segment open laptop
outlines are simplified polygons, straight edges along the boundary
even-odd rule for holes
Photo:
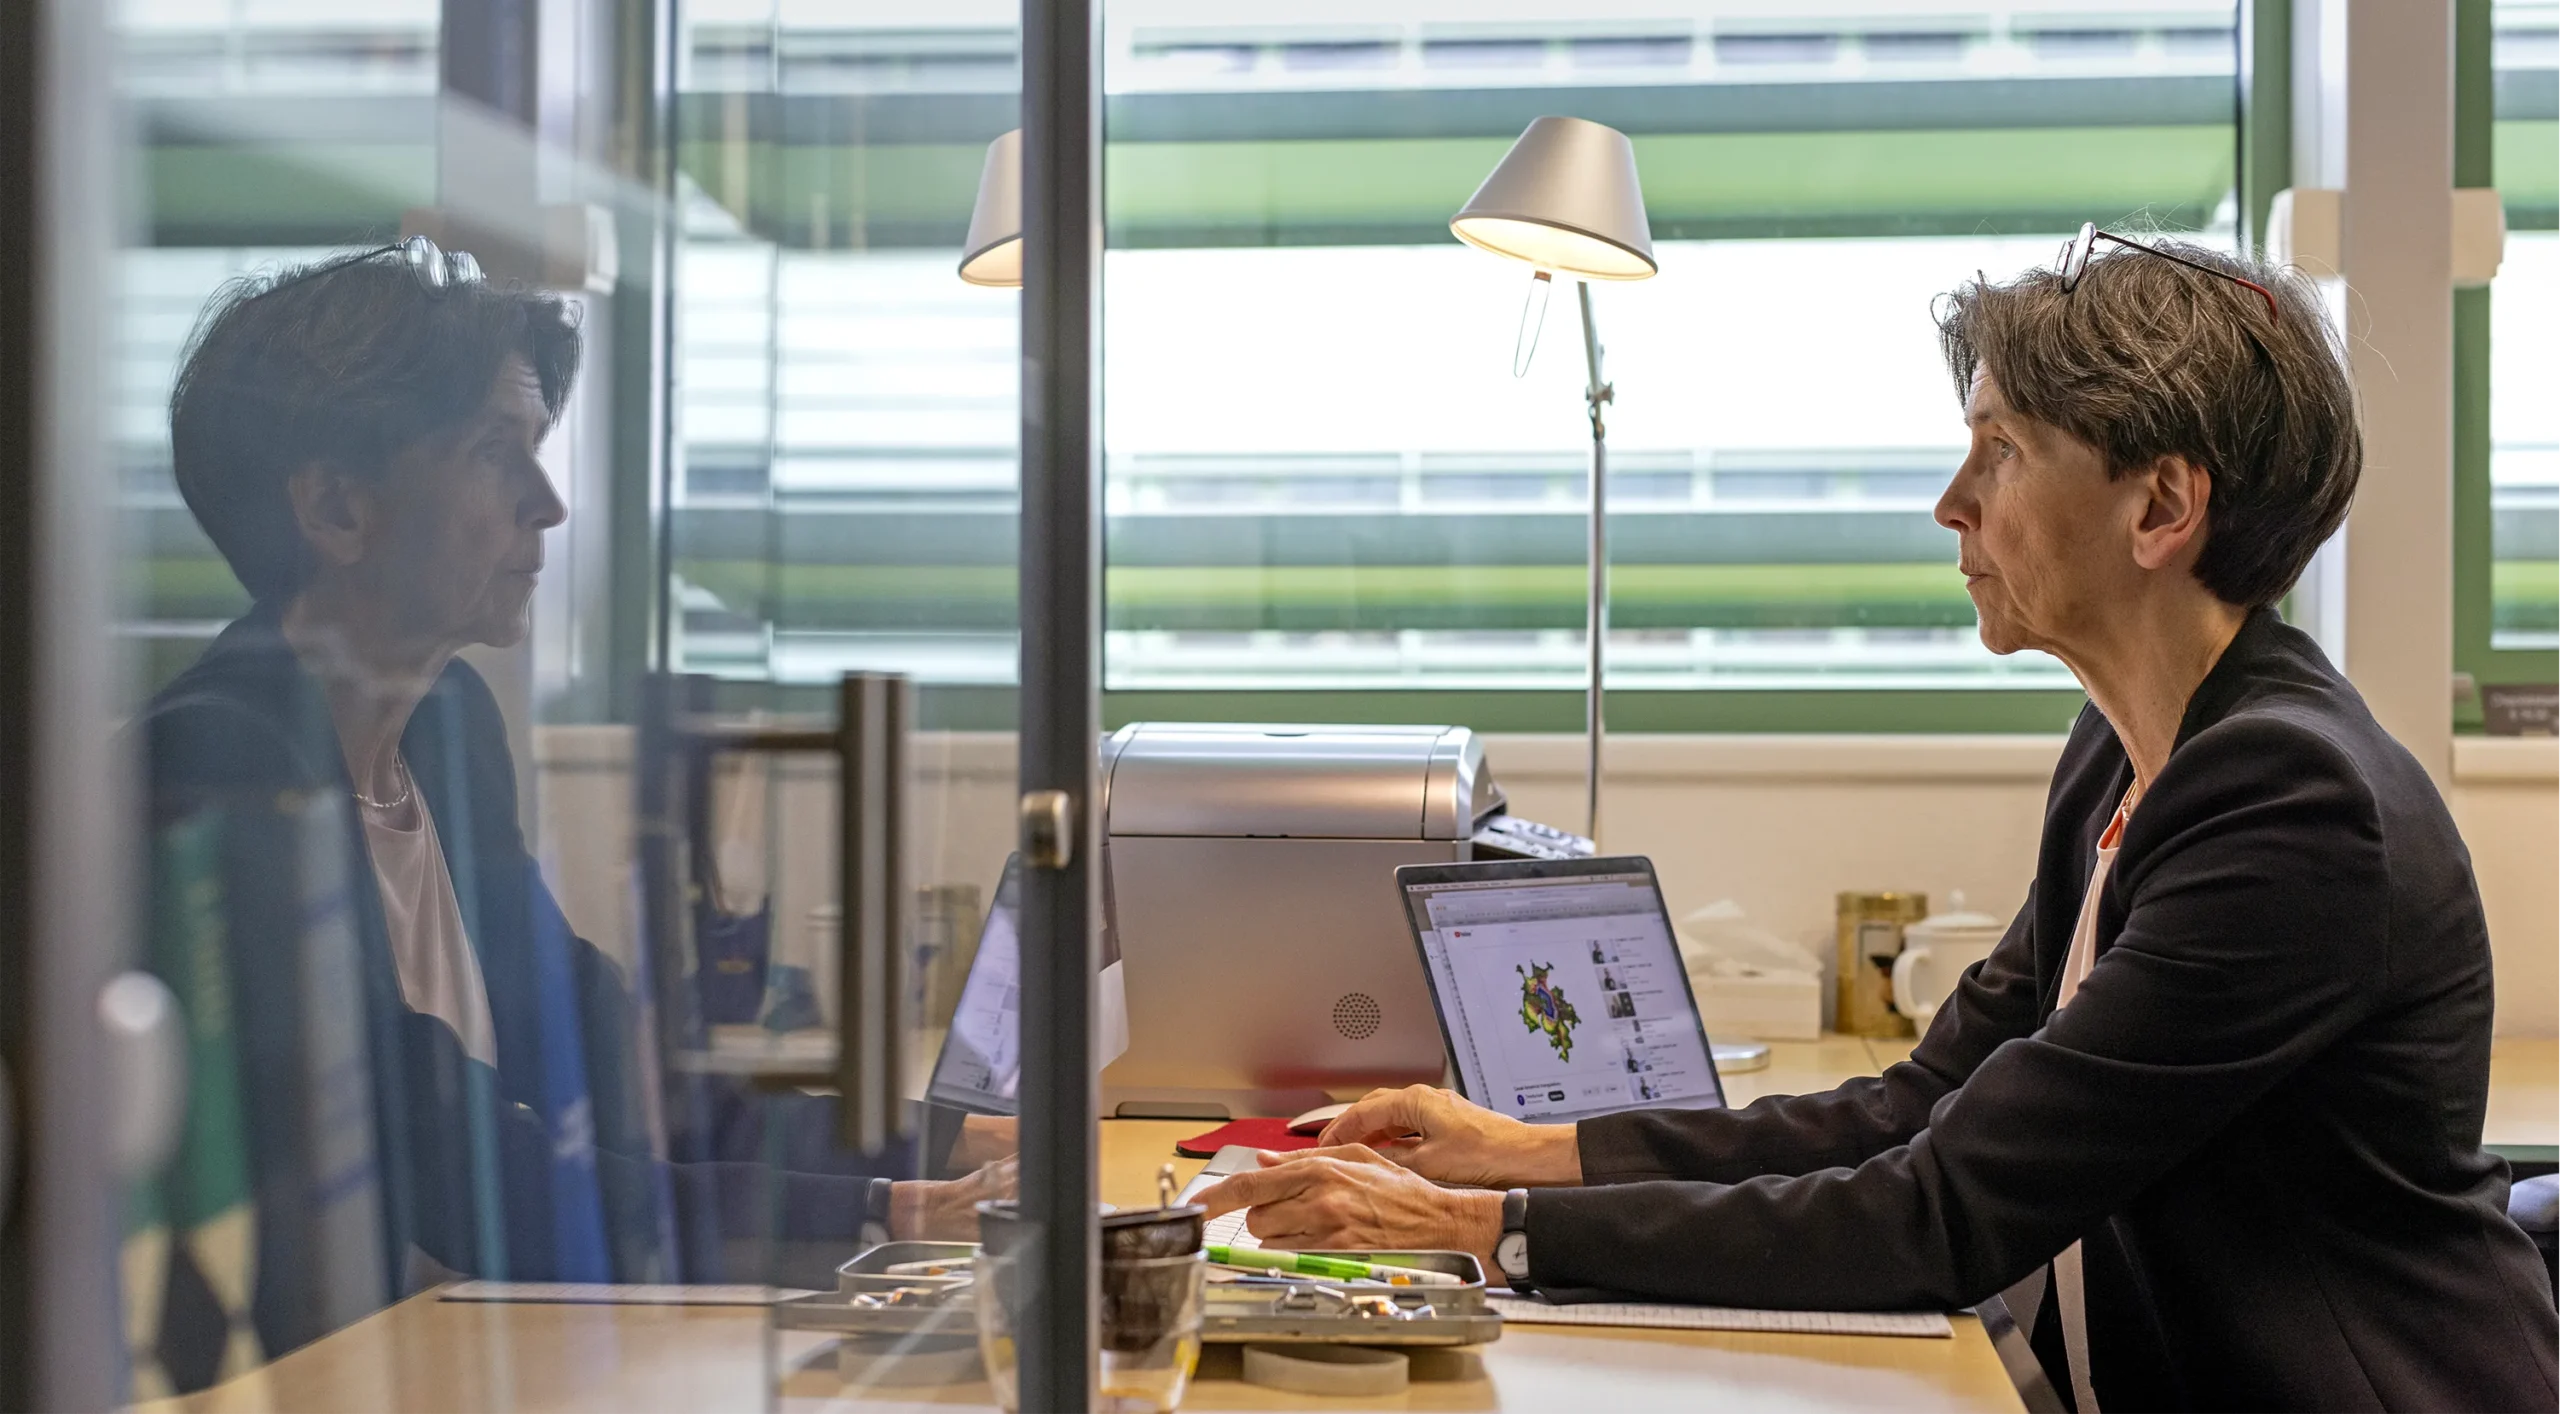
[[[1639,1108],[1722,1108],[1726,1100],[1650,861],[1632,856],[1404,866],[1395,871],[1460,1093],[1475,1103],[1528,1122],[1558,1123]],[[1255,1150],[1229,1145],[1184,1189],[1183,1202],[1229,1174],[1256,1166]],[[1240,1210],[1210,1222],[1208,1242],[1255,1246]]]
[[[1009,1116],[1017,1113],[1021,1060],[1021,958],[1020,925],[1021,857],[1009,856],[980,935],[979,944],[925,1092],[926,1101],[970,1113]],[[1101,1062],[1105,1064],[1127,1048],[1127,1010],[1120,963],[1106,957],[1097,982],[1097,1022]]]
[[[1726,1100],[1652,866],[1641,856],[1406,866],[1395,871],[1460,1093],[1481,1106],[1532,1123],[1561,1123],[1638,1108],[1722,1108]]]
[[[977,1114],[1010,1115],[1017,1113],[1020,1072],[1020,956],[1019,923],[1020,858],[1010,856],[980,934],[978,947],[926,1090],[927,1101]]]

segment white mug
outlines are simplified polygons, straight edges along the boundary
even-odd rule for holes
[[[1925,943],[1907,944],[1897,957],[1891,974],[1894,1005],[1920,1029],[1925,1031],[1945,998],[1951,994],[1962,971],[1989,956],[1999,938],[1942,938]]]
[[[1892,994],[1895,1007],[1924,1032],[1947,996],[1951,994],[1962,972],[1990,955],[2004,934],[2002,921],[1988,915],[1964,911],[1964,896],[1960,891],[1952,894],[1949,913],[1935,914],[1908,927],[1905,944],[1892,969]]]

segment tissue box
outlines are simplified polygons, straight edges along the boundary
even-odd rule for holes
[[[1818,974],[1792,971],[1746,971],[1720,974],[1691,973],[1691,983],[1706,1032],[1711,1039],[1814,1040],[1820,1037],[1822,988]]]

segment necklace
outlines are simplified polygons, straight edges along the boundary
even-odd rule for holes
[[[403,758],[395,754],[394,767],[399,783],[398,791],[391,799],[378,801],[365,794],[361,787],[354,787],[351,792],[360,805],[377,812],[386,813],[397,810],[409,803],[414,793],[414,785]]]

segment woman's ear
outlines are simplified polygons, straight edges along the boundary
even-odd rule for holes
[[[2135,475],[2145,494],[2140,517],[2134,529],[2133,548],[2136,562],[2146,569],[2159,570],[2201,553],[2205,539],[2206,515],[2212,488],[2212,474],[2201,465],[2184,457],[2174,455],[2161,457]]]
[[[375,507],[369,489],[340,469],[316,460],[301,467],[288,479],[287,492],[301,536],[320,567],[345,567],[361,560],[370,537]]]

